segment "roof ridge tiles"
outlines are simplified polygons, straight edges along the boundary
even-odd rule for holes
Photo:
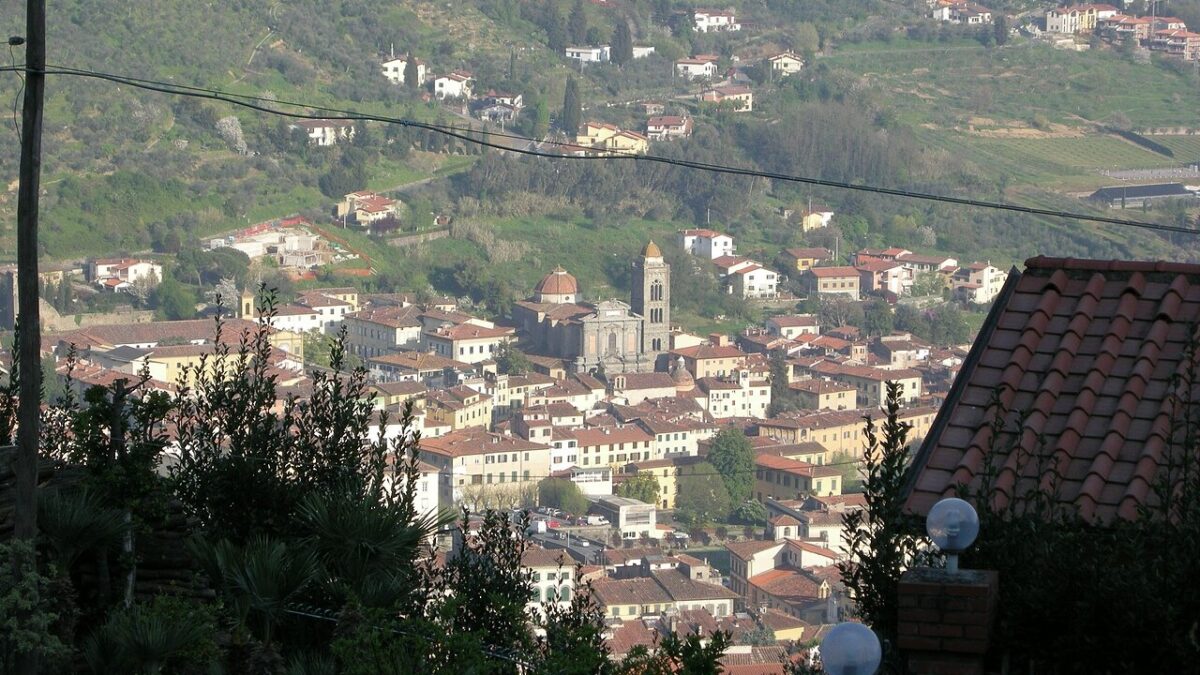
[[[1183,263],[1163,261],[1130,261],[1085,259],[1038,256],[1025,260],[1026,271],[1039,270],[1103,272],[1123,272],[1162,273],[1200,275],[1200,265],[1192,263]]]

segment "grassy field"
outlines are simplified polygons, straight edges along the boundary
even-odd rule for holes
[[[1172,136],[1164,136],[1156,135],[1149,138],[1171,149],[1175,154],[1175,158],[1179,163],[1188,162],[1200,162],[1200,135]]]
[[[1196,109],[1200,109],[1200,90],[1185,77],[1159,64],[1136,63],[1108,49],[1079,53],[1056,50],[1047,46],[1025,42],[994,49],[973,48],[969,43],[930,43],[896,40],[892,42],[844,46],[819,62],[851,71],[877,87],[888,105],[893,105],[903,120],[913,125],[932,123],[942,126],[958,126],[973,117],[983,117],[1000,123],[1027,122],[1040,114],[1051,122],[1072,125],[1102,121],[1117,113],[1125,114],[1136,128],[1197,127]]]

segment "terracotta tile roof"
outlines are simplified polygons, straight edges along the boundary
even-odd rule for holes
[[[735,358],[746,356],[745,352],[736,347],[731,345],[715,346],[703,344],[695,346],[673,350],[670,353],[675,356],[680,356],[697,360],[710,359]]]
[[[471,365],[441,356],[431,352],[409,351],[403,351],[374,357],[369,357],[367,361],[369,365],[379,365],[388,366],[395,369],[423,372],[433,372],[451,368],[457,370],[468,370],[473,369]]]
[[[793,517],[787,514],[782,514],[772,518],[768,521],[773,527],[788,526],[796,526],[800,525],[800,521]]]
[[[523,553],[521,562],[522,566],[530,568],[556,568],[561,567],[567,571],[574,571],[574,560],[562,550],[553,550],[536,547],[530,547]]]
[[[837,560],[839,556],[837,553],[825,547],[819,546],[802,540],[792,539],[787,540],[788,545],[809,553],[827,558],[832,561]]]
[[[750,540],[752,541],[734,542],[726,542],[725,547],[729,550],[731,554],[742,560],[747,560],[754,555],[783,544],[780,542],[765,540]]]
[[[638,427],[633,425],[624,427],[597,427],[574,430],[573,434],[577,440],[580,448],[607,445],[615,445],[621,443],[648,443],[655,438]]]
[[[651,573],[652,578],[668,593],[672,600],[677,601],[718,600],[723,599],[734,600],[740,597],[737,593],[720,585],[694,580],[675,569],[663,569]]]
[[[806,271],[818,278],[847,278],[849,277],[858,278],[858,271],[856,268],[847,266],[835,266],[831,267],[815,267]]]
[[[614,657],[622,657],[637,646],[653,647],[657,641],[658,634],[641,621],[628,621],[614,628],[611,635],[607,640],[607,644]]]
[[[467,429],[453,432],[436,438],[422,438],[420,446],[421,450],[446,457],[455,458],[466,456],[505,452],[548,450],[548,446],[527,441],[518,437],[498,434],[475,429]]]
[[[615,605],[657,605],[670,604],[672,599],[665,589],[655,580],[651,578],[642,578],[616,579],[607,578],[594,581],[591,587],[599,603],[606,608]]]
[[[766,469],[785,472],[792,474],[800,475],[811,478],[814,466],[811,464],[772,454],[763,454],[755,457],[754,461],[756,468]]]
[[[794,382],[788,385],[790,390],[802,391],[815,394],[824,394],[851,391],[854,391],[854,387],[843,383],[839,383],[822,379],[813,379]]]
[[[800,314],[798,315],[786,315],[771,317],[766,322],[781,327],[815,327],[819,325],[816,315],[808,314]]]
[[[1011,273],[916,459],[908,486],[907,509],[923,515],[941,496],[953,494],[958,484],[978,484],[989,448],[998,473],[990,497],[999,508],[1029,491],[1052,491],[1056,504],[1078,512],[1085,521],[1100,522],[1137,517],[1138,505],[1155,502],[1152,488],[1172,435],[1171,377],[1187,369],[1186,346],[1194,338],[1191,327],[1200,317],[1200,266],[1174,263],[1077,260],[1038,257],[1027,261],[1025,271]],[[991,424],[998,412],[993,397],[1010,424],[994,439]],[[1025,415],[1019,437],[1012,430],[1017,415]],[[1020,460],[1033,453],[1046,459]]]
[[[819,598],[821,583],[798,568],[783,566],[751,577],[747,580],[749,584],[788,602],[794,602]]]
[[[795,259],[812,259],[823,260],[832,258],[832,252],[824,248],[789,248],[784,251]]]

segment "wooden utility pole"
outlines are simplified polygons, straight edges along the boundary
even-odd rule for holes
[[[17,249],[19,389],[17,451],[15,464],[14,540],[33,542],[37,533],[36,500],[41,384],[38,258],[38,227],[43,109],[46,55],[46,28],[45,0],[27,0],[26,57],[17,217]],[[36,675],[38,668],[38,653],[16,654],[16,674],[21,675]],[[14,570],[19,579],[30,562],[37,563],[33,561],[19,561]]]

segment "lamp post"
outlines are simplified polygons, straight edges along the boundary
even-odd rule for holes
[[[862,623],[846,622],[835,626],[821,642],[819,652],[823,669],[829,675],[874,675],[882,661],[882,650],[880,641],[874,632]]]
[[[927,517],[926,526],[927,534],[937,547],[947,554],[947,572],[958,572],[958,554],[967,549],[976,539],[979,529],[979,520],[975,509],[966,501],[956,498],[947,498],[940,501],[932,507]]]

